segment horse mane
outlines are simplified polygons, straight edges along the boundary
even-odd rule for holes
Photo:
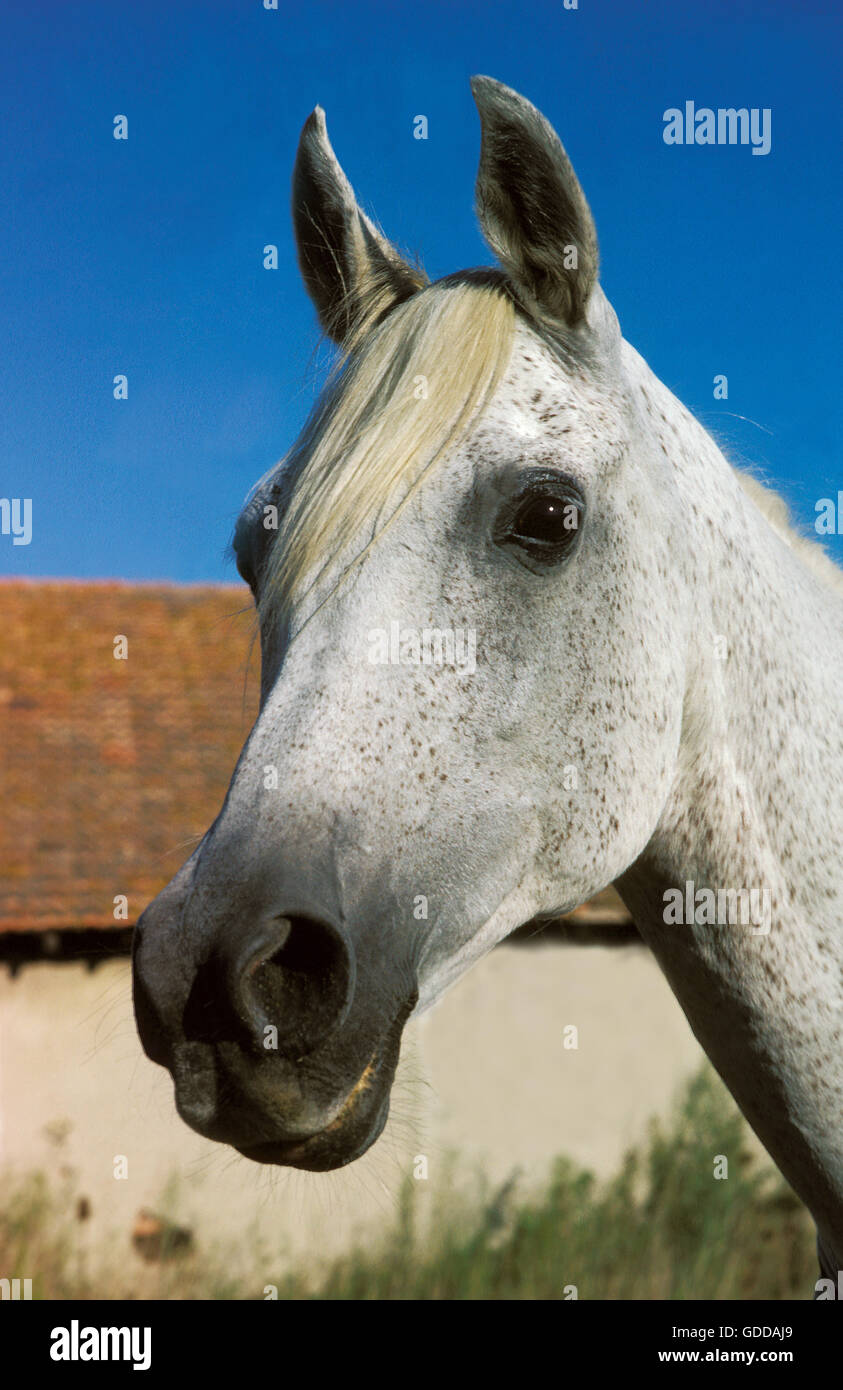
[[[495,392],[510,358],[515,328],[515,308],[502,276],[469,272],[428,286],[397,306],[365,334],[355,336],[293,449],[283,462],[294,478],[288,505],[275,542],[268,555],[261,610],[286,612],[299,589],[313,585],[350,537],[370,525],[371,537],[362,550],[350,557],[344,573],[363,558],[375,538],[395,519],[436,461],[463,436]],[[403,483],[404,496],[383,523],[379,515]]]
[[[776,533],[796,554],[803,564],[827,587],[843,596],[843,571],[830,556],[819,541],[801,533],[793,522],[788,505],[780,494],[751,474],[738,468],[733,469],[742,488]]]

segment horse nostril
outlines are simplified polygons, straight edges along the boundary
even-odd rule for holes
[[[296,1059],[309,1053],[344,1020],[350,1005],[354,982],[354,966],[351,948],[339,929],[323,921],[302,916],[281,916],[269,919],[237,963],[233,990],[238,1014],[262,1049]]]
[[[260,969],[264,971],[269,967],[275,967],[301,975],[319,975],[334,968],[336,964],[338,940],[333,929],[314,919],[298,916],[294,917],[279,917],[274,919],[278,925],[280,938],[274,952],[260,963]]]

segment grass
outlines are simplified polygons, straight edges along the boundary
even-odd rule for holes
[[[643,1142],[628,1154],[616,1175],[602,1183],[567,1159],[557,1158],[547,1182],[537,1191],[521,1192],[515,1179],[492,1191],[481,1177],[467,1189],[455,1157],[427,1233],[416,1228],[412,1181],[406,1185],[395,1226],[372,1248],[358,1247],[322,1271],[279,1272],[271,1247],[255,1242],[253,1273],[234,1277],[224,1251],[208,1248],[146,1268],[134,1256],[110,1270],[80,1250],[72,1222],[58,1214],[69,1210],[68,1193],[53,1191],[42,1173],[15,1180],[0,1201],[0,1272],[33,1275],[34,1297],[54,1299],[94,1297],[263,1298],[265,1285],[276,1286],[279,1299],[474,1299],[647,1299],[810,1299],[817,1274],[812,1225],[802,1205],[774,1170],[752,1156],[746,1126],[720,1082],[707,1067],[689,1085],[667,1121],[653,1122]],[[728,1178],[713,1177],[726,1158]]]

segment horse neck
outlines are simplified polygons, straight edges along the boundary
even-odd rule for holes
[[[676,485],[688,524],[677,552],[687,588],[687,673],[682,732],[673,789],[648,847],[617,885],[669,980],[699,1039],[761,1139],[812,1210],[830,1246],[843,1260],[843,1143],[838,1120],[843,1107],[843,1059],[834,1040],[843,1006],[843,744],[838,698],[843,680],[843,601],[813,574],[759,513],[714,442],[651,374],[643,388],[665,417],[663,443],[675,462]],[[769,935],[739,925],[667,924],[664,894],[690,885],[696,890],[752,890],[769,895]]]
[[[843,687],[843,593],[823,581],[767,522],[710,436],[638,357],[640,384],[661,424],[656,433],[672,461],[682,521],[675,551],[677,578],[687,592],[686,678],[682,733],[675,784],[657,833],[665,846],[672,843],[677,870],[703,852],[715,855],[719,870],[730,874],[745,861],[741,845],[751,845],[751,854],[775,862],[791,897],[819,923],[839,928],[843,914],[843,727],[840,720],[840,692]],[[718,824],[729,828],[725,836],[716,832]]]

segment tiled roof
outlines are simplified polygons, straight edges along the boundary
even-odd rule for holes
[[[251,606],[245,586],[195,587],[88,582],[0,581],[0,931],[127,925],[113,918],[115,894],[127,895],[129,924],[168,881],[220,808],[232,771],[257,709],[259,660]],[[114,638],[128,638],[128,660],[114,659]]]

